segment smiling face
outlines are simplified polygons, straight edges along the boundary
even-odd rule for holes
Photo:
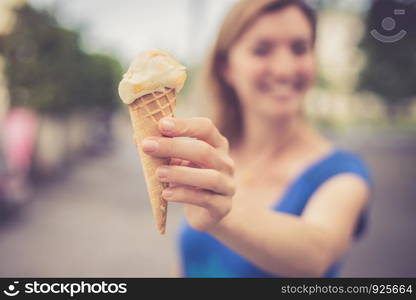
[[[312,26],[302,11],[297,6],[289,6],[280,10],[267,13],[259,17],[246,31],[230,50],[226,67],[224,73],[225,80],[233,87],[239,98],[243,111],[257,114],[264,118],[285,118],[299,115],[302,109],[303,99],[306,92],[312,84],[315,76],[315,70]]]

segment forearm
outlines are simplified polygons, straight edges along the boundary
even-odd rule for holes
[[[254,212],[252,208],[237,207],[233,209],[224,219],[209,231],[209,233],[234,250],[261,268],[273,274],[288,277],[307,277],[322,276],[324,272],[331,264],[333,259],[333,249],[327,234],[318,227],[307,223],[298,217],[265,209],[258,209]]]

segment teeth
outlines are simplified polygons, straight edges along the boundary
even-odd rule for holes
[[[286,83],[281,83],[277,84],[273,84],[275,85],[271,86],[270,91],[273,94],[287,94],[291,92],[292,91],[292,87],[290,84]]]

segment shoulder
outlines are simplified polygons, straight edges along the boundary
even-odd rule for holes
[[[320,165],[315,175],[315,179],[325,181],[331,177],[338,175],[353,175],[357,177],[363,181],[367,185],[371,188],[373,184],[372,178],[369,167],[361,155],[353,151],[340,148],[335,148],[331,155],[324,161]]]
[[[352,232],[354,237],[359,237],[364,232],[367,221],[368,206],[371,194],[372,181],[366,163],[359,154],[349,151],[337,149],[321,166],[321,168],[309,179],[316,182],[314,191],[305,208],[304,215],[308,218],[327,219],[328,223],[348,230],[348,237]],[[342,212],[342,214],[336,214],[335,219],[331,219],[334,211]]]

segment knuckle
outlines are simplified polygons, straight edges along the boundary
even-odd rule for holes
[[[212,129],[213,126],[214,128],[214,125],[211,119],[206,117],[202,117],[200,118],[201,122],[204,126],[205,127]]]
[[[227,155],[222,156],[224,167],[227,172],[232,175],[234,174],[235,167],[235,163],[233,159],[229,156]]]
[[[210,165],[208,164],[212,161],[213,151],[213,147],[208,144],[202,141],[198,141],[200,144],[201,151],[199,152],[200,160],[204,165]]]
[[[175,126],[176,130],[179,135],[186,135],[190,134],[190,127],[189,122],[185,119],[175,119]]]
[[[228,166],[232,171],[233,173],[235,169],[235,163],[233,159],[231,157],[227,156],[227,162]]]
[[[229,180],[227,184],[228,184],[228,189],[229,193],[228,191],[229,196],[234,196],[235,192],[236,192],[236,188],[235,184],[233,180]]]
[[[200,119],[199,117],[201,132],[202,130],[202,134],[206,136],[211,134],[215,128],[215,127],[211,119],[205,117],[201,117]]]
[[[231,201],[226,201],[228,200],[224,199],[225,198],[221,199],[221,204],[219,208],[219,214],[221,218],[225,216],[230,212],[232,208],[232,204]]]
[[[214,208],[213,202],[212,201],[212,197],[210,192],[204,192],[200,191],[200,196],[199,194],[200,200],[200,202],[203,207],[209,210],[213,210]]]
[[[219,190],[219,189],[223,183],[224,180],[223,179],[222,175],[219,171],[215,170],[211,170],[211,178],[209,186],[210,189],[215,191]]]
[[[230,147],[230,145],[228,139],[222,135],[221,136],[222,144],[223,144],[226,151],[227,152],[229,151]]]

